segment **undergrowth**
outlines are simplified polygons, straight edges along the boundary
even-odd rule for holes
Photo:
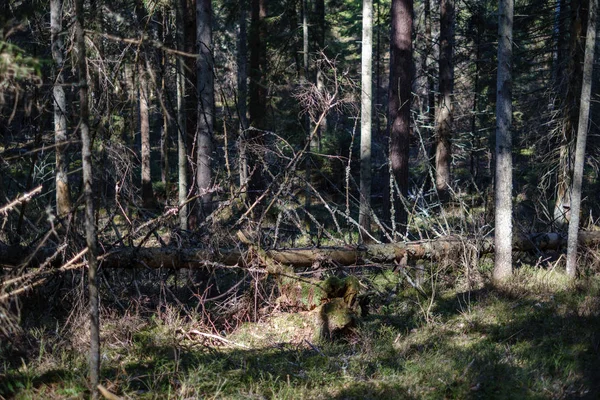
[[[334,341],[311,342],[303,337],[287,336],[280,341],[274,336],[260,340],[269,329],[279,330],[276,319],[263,317],[257,322],[238,325],[231,331],[207,324],[201,312],[165,299],[157,304],[148,304],[138,299],[122,309],[105,305],[102,318],[102,383],[109,390],[124,398],[149,399],[236,398],[315,399],[470,399],[525,399],[598,398],[600,394],[600,279],[593,276],[574,284],[557,270],[522,267],[504,288],[491,288],[484,277],[478,285],[468,285],[463,282],[437,282],[435,287],[425,278],[420,289],[414,289],[398,271],[376,269],[362,274],[360,279],[370,300],[368,311],[350,335]],[[88,396],[85,308],[77,315],[69,315],[68,329],[59,323],[42,325],[28,324],[13,340],[1,343],[0,397],[21,399],[56,398],[76,398]]]

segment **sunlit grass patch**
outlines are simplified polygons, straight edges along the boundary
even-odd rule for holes
[[[375,269],[361,278],[371,300],[369,311],[349,334],[337,340],[312,341],[302,334],[304,328],[293,323],[294,319],[275,313],[256,322],[240,325],[233,333],[217,332],[202,322],[199,314],[183,310],[178,306],[162,304],[154,311],[134,305],[128,311],[103,312],[102,341],[102,381],[108,389],[124,398],[161,399],[215,398],[222,399],[266,398],[271,399],[372,399],[555,398],[576,397],[600,393],[600,296],[600,281],[592,277],[575,285],[565,279],[561,272],[523,267],[516,271],[511,287],[497,289],[488,284],[470,291],[461,286],[439,285],[435,292],[414,290],[398,272]],[[75,324],[67,335],[60,337],[51,329],[30,329],[27,337],[36,342],[36,352],[22,355],[23,362],[5,366],[0,381],[0,395],[13,398],[78,398],[88,396],[86,330],[84,322],[74,317]],[[423,310],[425,304],[432,304],[426,319]]]

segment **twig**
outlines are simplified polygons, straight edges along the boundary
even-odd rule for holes
[[[16,206],[20,204],[28,201],[35,195],[41,192],[42,190],[42,185],[40,185],[29,192],[22,195],[16,199],[1,208],[0,209],[0,213],[5,213]]]
[[[325,355],[321,350],[306,339],[303,340],[316,352],[323,356],[325,356]]]
[[[193,334],[193,335],[197,335],[201,336],[218,340],[228,344],[248,349],[249,347],[245,345],[231,341],[220,336],[212,334],[201,332],[195,329],[191,329],[187,334],[188,337]]]

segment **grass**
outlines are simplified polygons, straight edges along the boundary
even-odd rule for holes
[[[102,382],[108,389],[126,398],[155,399],[161,398],[288,399],[516,399],[598,398],[600,394],[600,279],[594,277],[573,285],[562,273],[525,267],[518,270],[511,282],[499,290],[482,285],[471,291],[453,289],[451,285],[439,287],[433,299],[405,286],[400,277],[390,272],[370,274],[361,278],[371,292],[370,312],[352,334],[344,340],[311,343],[288,336],[279,341],[272,335],[261,341],[252,332],[266,332],[273,328],[268,321],[252,325],[253,331],[239,332],[226,336],[233,344],[191,334],[199,325],[174,306],[163,307],[152,315],[140,312],[105,312],[102,333]],[[56,329],[35,328],[25,335],[35,350],[19,354],[16,345],[2,344],[0,355],[4,363],[0,377],[0,395],[7,398],[26,399],[49,398],[79,398],[87,395],[85,339],[86,327],[82,322],[66,336]]]

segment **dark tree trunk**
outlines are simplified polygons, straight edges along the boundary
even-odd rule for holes
[[[265,78],[266,72],[266,0],[252,0],[251,5],[251,20],[249,44],[250,50],[250,66],[249,103],[250,124],[254,128],[249,136],[250,142],[255,146],[259,146],[264,143],[263,132],[260,131],[265,129],[266,102],[267,90]],[[249,166],[251,175],[249,181],[249,189],[250,199],[255,199],[262,193],[264,186],[260,162],[257,156],[253,154],[252,161]]]
[[[570,32],[568,64],[566,74],[566,84],[563,104],[561,108],[563,112],[563,130],[561,140],[557,185],[557,192],[554,213],[554,218],[558,227],[563,228],[567,225],[570,218],[572,181],[575,152],[575,138],[579,120],[579,104],[581,97],[585,43],[585,34],[587,27],[589,0],[571,0],[570,5]]]
[[[405,197],[408,193],[408,177],[410,129],[410,118],[412,75],[412,34],[413,12],[413,0],[392,0],[391,17],[390,81],[389,98],[390,150],[389,148],[391,168],[393,178],[399,189],[397,196]],[[401,225],[405,225],[407,220],[407,213],[401,202],[393,201],[396,215],[394,220]]]
[[[177,76],[176,80],[177,84],[177,119],[178,141],[178,192],[179,218],[179,227],[184,231],[188,229],[188,207],[186,203],[187,199],[188,186],[187,171],[188,164],[187,160],[186,139],[186,127],[187,123],[186,118],[185,87],[185,62],[179,54],[176,61]],[[175,0],[176,6],[176,42],[177,50],[185,51],[184,20],[185,0]]]
[[[203,221],[211,212],[212,200],[210,189],[212,182],[212,141],[214,121],[214,91],[212,41],[212,0],[197,0],[197,41],[198,45],[197,78],[198,108],[197,131],[197,175],[198,195],[200,196],[199,221]]]
[[[161,181],[165,190],[165,198],[169,198],[169,186],[170,182],[169,171],[169,122],[170,118],[165,109],[161,106],[162,121],[160,142],[161,164]],[[161,82],[159,95],[161,105],[164,105],[168,86],[167,81],[167,72],[170,67],[166,52],[160,52],[160,82]],[[162,42],[172,46],[169,42],[170,34],[168,30],[169,26],[169,19],[166,15],[160,14],[162,24],[158,24],[157,29]]]
[[[97,251],[93,196],[92,149],[89,120],[88,89],[86,59],[86,49],[84,33],[84,0],[75,0],[75,38],[78,58],[77,65],[79,80],[80,121],[79,125],[82,145],[82,163],[85,205],[85,228],[88,251],[88,281],[90,316],[90,379],[92,398],[97,399],[98,395],[97,387],[99,383],[100,363],[100,343],[99,332],[100,328],[99,315],[99,301],[97,275]]]
[[[185,76],[185,93],[186,125],[186,147],[188,160],[190,160],[187,164],[189,177],[196,177],[197,171],[196,161],[197,155],[198,138],[196,137],[197,129],[198,105],[197,89],[195,86],[197,82],[197,78],[196,59],[188,57],[182,58],[185,64],[184,68]],[[196,37],[196,0],[183,0],[184,7],[183,12],[184,19],[183,24],[184,40],[185,52],[189,54],[197,54]],[[188,224],[190,228],[195,228],[197,219],[197,214],[194,207],[196,202],[189,202],[189,213]],[[189,185],[193,186],[194,181],[197,185],[196,179],[192,179]],[[196,190],[192,187],[187,188],[191,193]]]
[[[246,131],[248,127],[247,110],[247,96],[248,92],[247,83],[247,15],[247,0],[239,0],[240,11],[239,18],[239,30],[238,45],[237,62],[238,72],[237,76],[238,94],[238,107],[240,136],[239,139],[239,180],[240,188],[247,184],[248,176],[247,143]]]

